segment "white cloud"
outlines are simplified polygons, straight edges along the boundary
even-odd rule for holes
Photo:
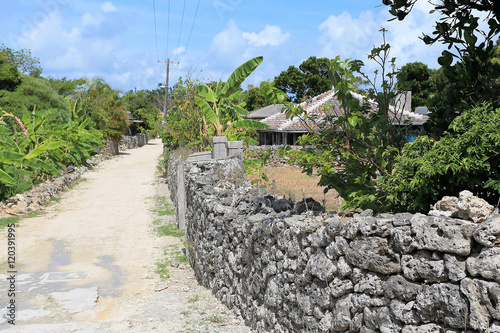
[[[226,28],[220,32],[213,38],[209,51],[209,60],[202,59],[204,64],[203,68],[207,70],[209,75],[213,76],[217,80],[220,78],[224,79],[238,66],[250,59],[257,56],[264,56],[264,62],[249,79],[250,81],[259,76],[264,67],[268,66],[270,60],[265,60],[274,58],[283,59],[287,55],[281,53],[289,53],[289,51],[282,46],[292,35],[287,32],[283,32],[279,26],[266,25],[263,30],[256,32],[243,32],[233,20],[229,20]],[[268,76],[270,72],[266,72],[264,75]]]
[[[101,6],[101,10],[105,13],[116,12],[118,10],[111,2],[107,1],[108,2],[104,2]]]
[[[104,16],[102,15],[95,15],[91,13],[86,13],[82,15],[81,20],[82,25],[89,26],[96,26],[100,25],[103,21],[104,20]]]
[[[331,16],[319,26],[320,34],[318,40],[320,56],[333,58],[340,54],[341,59],[361,59],[367,66],[365,72],[369,73],[378,67],[367,59],[367,55],[373,47],[381,45],[382,41],[382,34],[379,30],[383,27],[387,29],[386,40],[391,46],[390,57],[397,57],[396,63],[398,67],[410,62],[418,61],[427,64],[432,68],[437,66],[436,60],[443,48],[440,44],[430,47],[424,44],[420,37],[423,32],[430,33],[434,24],[438,17],[428,14],[433,7],[425,2],[417,2],[418,6],[402,21],[395,20],[388,22],[391,17],[386,8],[376,13],[369,11],[361,13],[357,18],[345,12],[337,16]]]
[[[242,37],[242,32],[233,20],[230,20],[227,27],[213,38],[211,48],[214,53],[221,55],[231,55],[237,51],[245,47],[246,42]]]
[[[278,46],[282,44],[287,41],[290,37],[290,33],[282,33],[280,26],[273,26],[267,25],[262,31],[258,33],[252,32],[251,33],[245,32],[241,35],[244,39],[248,40],[250,45],[259,47],[268,45],[273,46]]]
[[[183,53],[184,51],[185,53],[186,48],[183,46],[179,46],[179,47],[173,50],[173,55],[175,56]]]
[[[42,60],[43,66],[45,72],[65,72],[69,75],[72,71],[80,73],[94,71],[106,72],[113,66],[113,62],[117,60],[116,51],[120,43],[118,39],[113,37],[106,37],[99,34],[98,29],[100,25],[105,23],[105,16],[101,19],[98,14],[86,13],[81,16],[80,20],[80,24],[65,29],[65,20],[60,12],[53,12],[42,21],[31,29],[25,31],[18,40],[19,47],[28,48]]]
[[[368,11],[360,14],[358,18],[353,18],[350,13],[345,12],[337,16],[329,16],[326,21],[319,26],[320,35],[319,37],[320,55],[332,58],[340,54],[341,58],[349,58],[358,57],[369,50],[372,45],[372,41],[378,37],[377,31],[380,29],[380,25],[376,22],[372,12]]]

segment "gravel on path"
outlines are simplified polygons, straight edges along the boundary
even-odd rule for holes
[[[30,219],[22,219],[15,229],[16,260],[15,265],[15,297],[8,296],[10,286],[7,259],[7,229],[0,230],[0,330],[11,332],[207,332],[229,332],[244,333],[252,332],[206,289],[198,284],[191,268],[183,255],[183,237],[158,232],[159,227],[174,223],[174,216],[164,210],[165,205],[172,205],[164,179],[158,176],[157,164],[162,152],[162,143],[158,140],[153,140],[144,147],[128,151],[99,165],[95,170],[87,172],[74,188],[63,193],[60,201],[47,208],[45,213]],[[11,299],[15,300],[15,325],[8,324],[7,307]]]

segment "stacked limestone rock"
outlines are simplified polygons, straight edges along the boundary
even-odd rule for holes
[[[139,133],[133,136],[123,136],[122,140],[118,144],[118,151],[115,151],[115,148],[113,146],[114,142],[108,139],[105,143],[104,146],[99,149],[99,154],[107,156],[112,156],[118,154],[118,152],[141,147],[147,144],[151,138],[151,134],[147,133]]]
[[[49,181],[45,182],[22,194],[18,194],[0,203],[0,215],[23,215],[43,209],[43,206],[51,200],[51,197],[65,190],[69,184],[80,178],[82,174],[86,172],[88,168],[98,164],[103,158],[99,156],[95,156],[92,160],[87,163],[88,166],[75,167],[71,167],[59,177],[55,177]]]
[[[434,209],[429,212],[429,215],[436,216],[442,216],[453,217],[470,220],[477,223],[485,221],[494,211],[494,207],[483,199],[474,196],[472,192],[466,190],[459,193],[459,197],[446,196],[444,197],[434,205]]]
[[[138,148],[148,144],[149,140],[151,140],[151,134],[145,133],[139,133],[134,136],[124,136],[123,138],[119,143],[119,149],[120,151],[124,151],[130,149]]]
[[[271,207],[262,204],[262,194],[241,180],[238,185],[224,177],[230,174],[227,161],[185,163],[185,181],[187,204],[187,231],[188,257],[199,281],[245,320],[256,332],[401,332],[405,333],[442,332],[500,332],[500,246],[499,218],[495,217],[479,224],[461,219],[417,214],[383,214],[373,218],[368,211],[349,219],[342,219],[337,216],[314,216],[310,211],[296,216],[290,211],[277,213]],[[175,168],[169,168],[169,178],[175,177]]]

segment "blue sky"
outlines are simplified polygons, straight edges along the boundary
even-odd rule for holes
[[[40,59],[44,76],[75,78],[101,76],[115,88],[126,91],[132,89],[152,89],[165,80],[165,65],[157,62],[168,59],[181,63],[171,65],[170,86],[180,77],[198,78],[202,80],[225,80],[238,65],[255,56],[263,55],[265,60],[245,83],[257,85],[263,80],[272,79],[291,65],[297,66],[310,56],[351,58],[362,59],[366,64],[366,71],[370,72],[377,67],[367,61],[366,56],[373,46],[381,43],[380,27],[388,29],[387,39],[392,47],[391,56],[396,57],[398,66],[415,61],[426,63],[432,68],[438,68],[436,60],[441,51],[441,46],[428,47],[418,38],[423,31],[430,32],[437,16],[429,13],[432,8],[426,1],[420,1],[404,22],[386,22],[389,17],[387,8],[380,5],[381,1],[367,0],[284,1],[238,0],[119,0],[112,1],[28,0],[0,1],[0,43],[15,49],[28,48]]]

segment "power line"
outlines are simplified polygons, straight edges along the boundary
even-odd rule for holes
[[[165,58],[168,58],[169,42],[169,35],[170,17],[170,7],[171,1],[169,0],[168,3],[167,21],[167,38],[166,53]]]
[[[197,6],[195,12],[195,13],[191,27],[187,43],[185,48],[182,54],[182,57],[180,57],[180,61],[177,64],[175,68],[174,73],[176,73],[177,72],[179,68],[179,64],[182,63],[185,57],[187,50],[189,46],[190,40],[191,39],[194,28],[195,23],[200,4],[200,0],[198,0]]]
[[[178,41],[176,49],[178,49],[179,48],[182,31],[184,18],[185,13],[186,1],[187,0],[184,0],[183,11],[181,21],[180,29],[179,34]]]
[[[159,61],[158,42],[157,33],[156,13],[155,1],[156,0],[153,0],[153,4],[154,18],[154,22],[155,38],[156,50],[157,58],[158,63]]]
[[[156,45],[157,61],[167,68],[170,63],[175,64],[174,74],[179,69],[179,65],[184,59],[191,40],[200,5],[201,0],[198,0],[190,31],[185,48],[182,52],[182,56],[180,56],[180,62],[176,62],[170,61],[169,56],[169,47],[170,25],[171,0],[168,0],[167,25],[166,51],[165,59],[168,61],[160,61],[159,57],[158,42],[157,24],[156,13],[156,7],[155,0],[153,0],[154,19],[155,29],[155,41]],[[181,21],[178,38],[176,50],[180,49],[179,48],[182,35],[187,0],[184,0],[182,16]]]
[[[180,62],[182,62],[184,58],[188,48],[193,31],[194,26],[198,11],[200,3],[200,0],[198,0],[198,1],[194,17],[190,32],[187,43],[185,48],[181,59]]]

